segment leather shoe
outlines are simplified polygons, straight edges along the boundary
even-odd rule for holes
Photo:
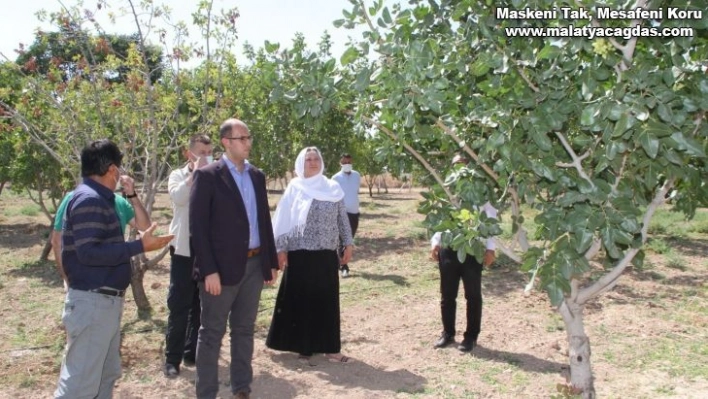
[[[196,363],[194,358],[190,357],[184,357],[183,360],[183,364],[188,367],[196,366],[195,365]]]
[[[250,394],[247,392],[239,392],[235,394],[234,394],[233,398],[236,399],[248,399],[250,398]]]
[[[170,378],[176,378],[179,374],[179,366],[171,364],[172,363],[165,363],[163,370],[165,377]]]
[[[468,339],[467,338],[462,341],[458,347],[458,350],[462,352],[468,352],[472,351],[473,348],[476,347],[476,340]]]
[[[447,346],[453,342],[454,341],[453,336],[446,333],[443,333],[439,339],[438,339],[434,345],[435,348],[443,348]]]

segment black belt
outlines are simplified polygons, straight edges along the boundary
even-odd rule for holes
[[[260,247],[252,249],[250,249],[248,250],[247,255],[248,258],[258,255],[260,252]]]
[[[88,292],[98,293],[103,295],[120,297],[124,297],[126,290],[118,290],[110,288],[98,288],[94,289],[88,290]]]

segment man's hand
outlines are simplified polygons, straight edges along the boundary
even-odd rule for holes
[[[144,252],[148,252],[162,248],[168,244],[174,237],[174,235],[157,236],[153,236],[152,233],[156,229],[157,225],[154,221],[151,225],[142,235],[141,241],[143,245]]]
[[[205,279],[205,290],[210,294],[216,296],[220,295],[221,289],[220,277],[218,273],[213,273],[206,276]]]
[[[271,279],[269,280],[265,280],[265,284],[268,285],[274,285],[277,280],[278,274],[278,269],[271,269]]]
[[[278,269],[280,270],[284,270],[287,266],[287,252],[283,251],[279,252],[278,253]]]
[[[440,247],[441,246],[437,245],[431,249],[431,259],[435,261],[439,261],[439,257]]]
[[[483,260],[483,267],[487,267],[491,266],[494,262],[496,258],[494,250],[489,250],[489,249],[485,251],[485,252]]]
[[[127,175],[121,175],[120,178],[120,184],[122,188],[122,192],[127,195],[134,195],[135,193],[134,179],[131,177]]]
[[[353,249],[351,245],[349,245],[345,247],[343,254],[340,260],[340,264],[343,265],[347,264],[351,261],[353,253]]]

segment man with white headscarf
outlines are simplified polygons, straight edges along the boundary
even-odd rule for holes
[[[272,349],[298,353],[303,361],[310,362],[310,357],[316,353],[324,353],[327,360],[334,362],[348,362],[349,358],[341,354],[339,291],[339,265],[351,261],[353,239],[343,199],[344,193],[339,185],[323,175],[324,167],[319,150],[315,147],[307,147],[300,152],[295,163],[296,177],[290,182],[277,206],[273,220],[279,267],[285,270],[279,290],[266,345]],[[340,242],[345,247],[341,260],[337,252]]]

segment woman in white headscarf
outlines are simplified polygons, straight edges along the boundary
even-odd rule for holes
[[[290,182],[277,206],[273,221],[279,265],[284,271],[266,344],[272,349],[299,353],[299,358],[308,361],[314,353],[323,353],[330,362],[348,362],[349,358],[341,354],[339,293],[339,264],[351,261],[353,240],[343,200],[344,194],[339,185],[323,175],[324,167],[320,152],[316,147],[307,147],[300,152],[295,163],[296,177]],[[344,253],[340,260],[337,250],[340,245],[346,246]]]

